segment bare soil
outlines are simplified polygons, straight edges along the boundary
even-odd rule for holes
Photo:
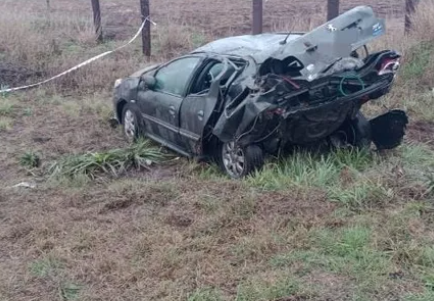
[[[56,300],[59,290],[70,283],[79,284],[87,288],[80,293],[88,300],[138,300],[172,300],[175,296],[195,289],[199,275],[201,283],[224,288],[228,295],[235,295],[237,284],[245,274],[268,266],[260,259],[285,249],[285,245],[274,244],[265,234],[270,231],[283,232],[289,223],[299,222],[298,227],[311,227],[327,218],[334,208],[321,197],[312,193],[250,194],[238,183],[199,182],[178,180],[161,184],[138,178],[136,185],[110,187],[110,183],[79,190],[2,190],[2,226],[0,232],[0,254],[2,270],[0,277],[0,295],[6,300]],[[255,238],[252,253],[238,254],[231,251],[243,236]],[[39,263],[48,270],[47,275],[37,269]],[[157,283],[164,283],[175,290],[170,289],[171,293]],[[45,263],[54,257],[55,263]]]
[[[408,131],[408,137],[412,140],[422,143],[426,144],[434,148],[434,122],[430,121],[416,121],[412,123],[411,123],[409,128]]]
[[[5,86],[11,87],[15,87],[19,85],[23,85],[29,79],[41,76],[41,72],[36,72],[23,67],[14,66],[7,63],[2,63],[0,60],[0,82]]]

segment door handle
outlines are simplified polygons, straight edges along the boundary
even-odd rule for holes
[[[204,114],[203,110],[201,110],[196,114],[198,115],[198,119],[202,121],[204,116]]]
[[[176,111],[174,106],[170,106],[169,109],[169,113],[174,116],[176,112]]]

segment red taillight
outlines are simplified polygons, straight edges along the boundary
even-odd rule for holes
[[[400,66],[400,64],[399,59],[385,59],[382,63],[380,69],[379,67],[378,75],[382,75],[390,73],[396,73]]]

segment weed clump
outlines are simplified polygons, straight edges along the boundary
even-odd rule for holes
[[[40,157],[38,154],[32,151],[30,151],[25,153],[21,156],[19,161],[21,166],[27,168],[31,169],[39,167],[41,162]]]
[[[62,158],[49,166],[48,173],[51,177],[62,177],[79,178],[84,176],[93,179],[99,173],[104,173],[116,176],[130,168],[135,168],[139,169],[143,168],[147,169],[151,164],[163,161],[166,157],[159,148],[153,146],[149,140],[141,140],[125,149],[115,149],[104,152],[96,152],[77,155],[73,155]]]

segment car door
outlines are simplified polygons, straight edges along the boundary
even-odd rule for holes
[[[155,71],[154,75],[157,84],[150,90],[143,85],[139,85],[138,98],[138,103],[145,125],[146,134],[159,141],[173,147],[184,150],[185,148],[185,142],[179,132],[180,121],[179,114],[183,98],[184,98],[195,71],[202,60],[202,56],[187,56],[176,59],[164,65]]]
[[[195,154],[200,154],[202,145],[201,140],[204,134],[204,130],[221,98],[221,85],[225,83],[233,74],[235,70],[227,61],[212,60],[203,67],[189,91],[182,103],[180,111],[180,132],[184,139],[185,143],[191,152]]]

